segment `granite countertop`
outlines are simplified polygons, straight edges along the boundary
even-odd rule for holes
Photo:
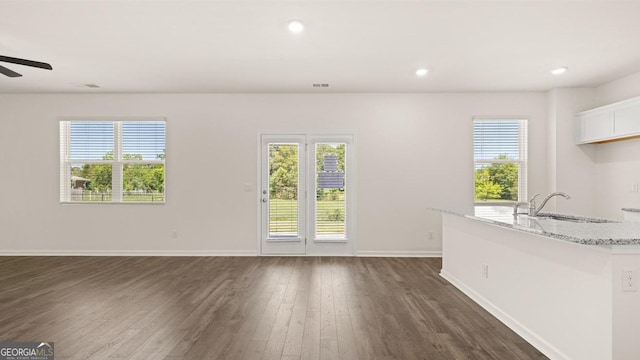
[[[622,222],[604,219],[598,219],[572,215],[552,213],[540,213],[536,218],[521,214],[516,217],[513,216],[513,206],[476,206],[463,209],[431,209],[439,212],[468,218],[522,231],[584,245],[602,245],[606,246],[631,245],[640,245],[640,222]],[[572,219],[570,220],[556,220],[544,216],[559,215]]]

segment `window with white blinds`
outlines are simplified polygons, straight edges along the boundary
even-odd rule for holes
[[[64,203],[102,203],[106,202],[153,203],[165,203],[165,180],[166,121],[162,119],[140,120],[60,120],[60,201]]]
[[[523,119],[473,119],[473,126],[474,135],[473,139],[474,151],[474,197],[476,203],[526,201],[527,195],[527,121]]]

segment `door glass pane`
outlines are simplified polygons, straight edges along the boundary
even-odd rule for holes
[[[315,167],[316,181],[315,222],[315,235],[316,239],[332,239],[339,240],[347,238],[345,229],[346,221],[346,204],[345,200],[346,190],[346,164],[345,160],[346,143],[317,143],[315,147],[316,161]]]
[[[269,225],[268,227],[269,238],[298,237],[298,209],[299,149],[297,144],[269,143]]]

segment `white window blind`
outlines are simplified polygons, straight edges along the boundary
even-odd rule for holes
[[[527,196],[527,121],[523,119],[474,119],[473,125],[475,202],[492,202],[525,201]]]
[[[96,120],[60,120],[60,202],[121,202],[164,203],[164,184],[166,137],[166,124],[164,120]]]
[[[70,156],[71,160],[103,160],[107,153],[113,154],[114,146],[114,127],[113,122],[97,121],[92,122],[82,121],[69,122],[69,138],[74,140],[69,142],[70,150]]]
[[[125,155],[136,155],[141,158],[138,160],[157,160],[163,158],[165,149],[165,133],[166,131],[164,122],[152,121],[127,121],[122,123],[122,153]]]

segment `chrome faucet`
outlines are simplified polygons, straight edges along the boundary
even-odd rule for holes
[[[555,196],[562,196],[567,199],[567,200],[571,198],[569,195],[563,192],[554,192],[547,196],[539,207],[536,207],[536,205],[535,198],[541,194],[537,194],[532,197],[529,202],[529,216],[533,216],[534,217],[538,215],[538,214],[550,199]]]

